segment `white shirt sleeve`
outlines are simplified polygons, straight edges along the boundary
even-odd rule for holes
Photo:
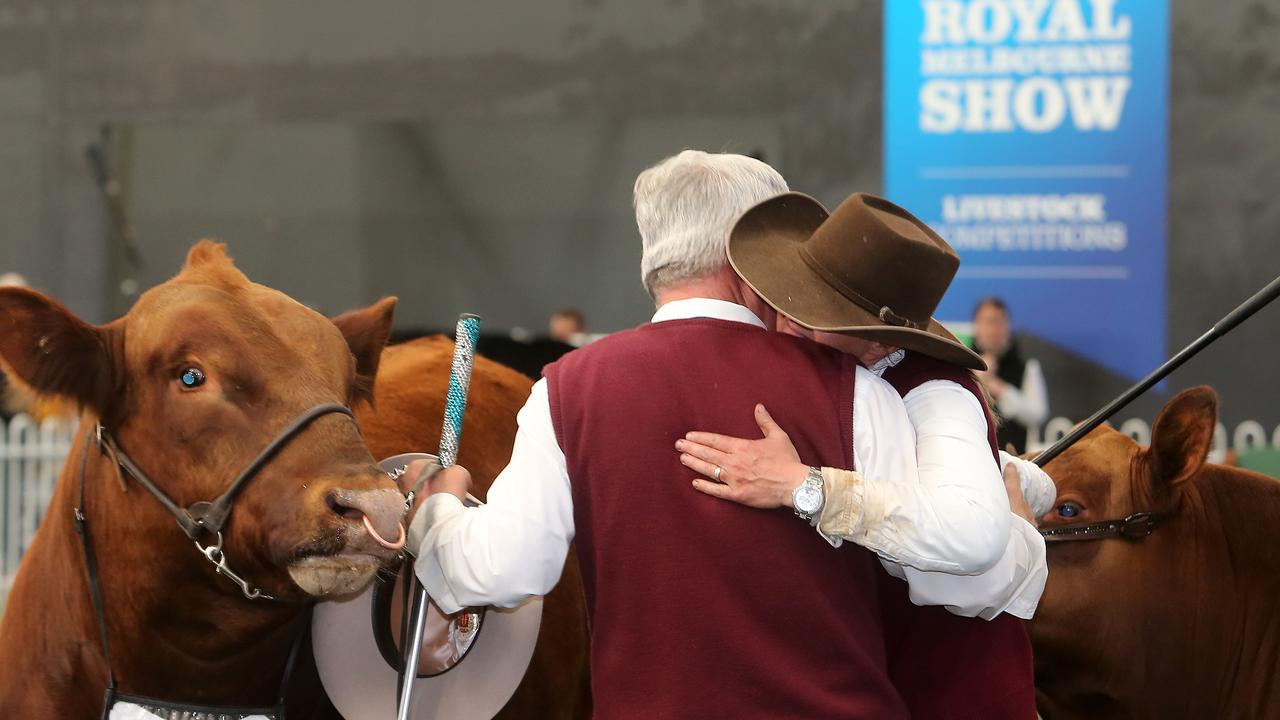
[[[1001,450],[999,454],[1000,458],[1000,468],[1002,473],[1008,465],[1012,464],[1018,474],[1022,493],[1035,517],[1039,518],[1053,509],[1057,495],[1056,485],[1050,476],[1034,463]]]
[[[1041,424],[1047,419],[1049,411],[1047,391],[1041,366],[1037,360],[1031,359],[1026,361],[1021,388],[1006,384],[1001,397],[997,403],[1001,413],[1004,417],[1013,419],[1026,426],[1033,426]]]
[[[1045,542],[1036,528],[1010,512],[1000,472],[986,436],[987,416],[971,392],[951,381],[926,382],[905,396],[905,409],[916,431],[916,453],[921,486],[950,486],[953,495],[974,507],[999,507],[970,513],[971,521],[980,524],[988,512],[1002,512],[1007,521],[990,523],[1005,532],[996,562],[979,574],[967,575],[921,569],[880,556],[882,564],[890,574],[908,581],[911,602],[920,605],[941,605],[954,614],[991,620],[1004,611],[1027,620],[1033,616],[1048,576]],[[952,532],[962,532],[961,527],[953,526]],[[855,433],[859,420],[855,410]]]
[[[427,499],[414,518],[414,525],[427,528],[415,561],[416,574],[443,612],[450,613],[467,606],[488,605],[513,608],[530,597],[547,594],[558,582],[574,532],[572,498],[565,456],[556,439],[551,417],[546,379],[534,384],[529,398],[517,417],[519,425],[510,462],[490,486],[485,506],[467,508],[451,494],[436,494]]]
[[[864,511],[852,539],[893,563],[925,571],[967,575],[980,574],[1000,562],[1008,544],[1012,514],[998,468],[982,430],[986,425],[985,415],[974,395],[952,382],[928,381],[902,399],[888,383],[859,367],[855,384],[854,435],[855,468],[862,476],[860,503]]]
[[[918,605],[941,605],[954,614],[991,620],[1003,612],[1028,620],[1032,618],[1043,593],[1048,574],[1044,539],[1037,529],[1018,516],[1011,514],[1012,520],[1006,550],[996,565],[979,575],[964,576],[938,572],[927,572],[881,560],[882,565],[890,574],[908,581],[910,601]]]

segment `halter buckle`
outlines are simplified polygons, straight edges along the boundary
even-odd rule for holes
[[[226,562],[226,556],[223,550],[223,535],[219,530],[216,534],[216,542],[210,545],[203,545],[197,540],[193,541],[197,549],[207,560],[214,565],[217,573],[226,577],[238,585],[247,599],[251,600],[260,599],[275,600],[275,598],[250,585],[247,581],[232,570]]]
[[[1139,512],[1130,515],[1124,519],[1119,529],[1119,534],[1126,539],[1135,540],[1141,540],[1152,534],[1156,524],[1156,519],[1151,512]]]

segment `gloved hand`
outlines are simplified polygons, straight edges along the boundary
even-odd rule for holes
[[[1029,461],[1003,451],[999,452],[1001,472],[1012,463],[1019,477],[1022,493],[1037,519],[1052,510],[1057,494],[1056,486],[1050,477],[1040,467]]]

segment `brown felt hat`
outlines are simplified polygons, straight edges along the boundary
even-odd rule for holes
[[[932,317],[960,264],[959,256],[941,237],[905,209],[882,198],[864,193],[853,194],[830,215],[816,199],[793,191],[767,200],[746,211],[737,221],[728,240],[728,257],[736,272],[776,310],[808,329],[849,334],[888,345],[900,347],[971,369],[986,369],[984,361]]]

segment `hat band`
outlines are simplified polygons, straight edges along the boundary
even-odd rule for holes
[[[888,306],[873,302],[851,287],[829,271],[810,253],[807,247],[801,246],[798,251],[803,262],[816,274],[843,296],[865,310],[878,317],[880,321],[890,325],[919,330],[923,329],[922,324],[896,313]]]

